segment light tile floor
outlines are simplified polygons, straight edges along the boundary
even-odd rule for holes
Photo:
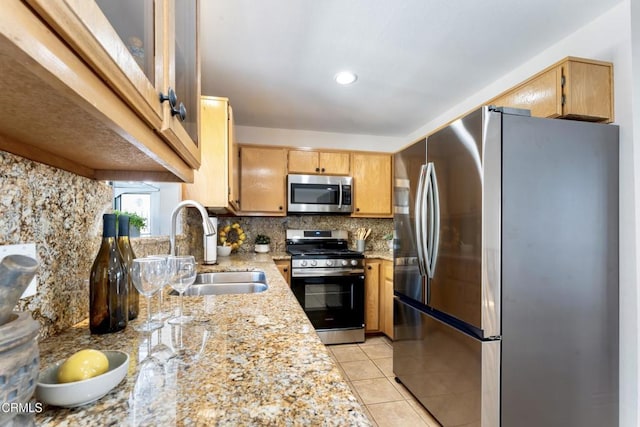
[[[332,345],[328,347],[342,374],[354,393],[365,409],[367,415],[374,426],[382,427],[407,426],[416,426],[439,427],[440,425],[415,399],[403,386],[395,381],[392,366],[392,345],[390,340],[384,336],[367,337],[365,343],[357,344]]]

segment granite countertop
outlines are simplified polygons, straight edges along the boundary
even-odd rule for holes
[[[183,329],[169,324],[149,334],[134,331],[133,326],[146,318],[146,306],[141,296],[141,314],[122,332],[103,335],[91,335],[86,320],[60,334],[40,342],[41,370],[83,348],[126,351],[131,356],[128,376],[112,391],[96,402],[78,408],[68,409],[46,406],[43,412],[34,416],[36,425],[208,425],[370,425],[369,421],[292,293],[273,262],[273,258],[287,259],[288,254],[243,254],[219,258],[219,265],[200,267],[201,271],[248,270],[260,269],[266,273],[269,289],[260,294],[223,295],[200,297],[184,297],[185,310],[194,314],[197,321]],[[179,333],[196,356],[183,360],[168,357]],[[149,345],[152,354],[159,362],[160,375],[140,375],[140,363],[149,353]],[[165,296],[167,305],[177,306],[177,297]]]

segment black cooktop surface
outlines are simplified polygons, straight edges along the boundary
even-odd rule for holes
[[[364,258],[363,254],[359,252],[347,249],[333,249],[311,248],[290,248],[286,251],[293,256],[302,257],[329,259],[334,258],[346,258],[357,259]]]

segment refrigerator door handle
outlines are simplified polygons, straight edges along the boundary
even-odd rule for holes
[[[430,266],[430,277],[433,277],[435,270],[439,248],[440,220],[440,209],[438,185],[435,167],[435,164],[431,163],[431,173],[430,180],[432,189],[431,194],[433,223],[432,234],[432,245],[429,262]]]
[[[428,163],[426,175],[426,188],[425,197],[423,201],[423,232],[427,233],[426,238],[423,242],[423,246],[425,254],[425,267],[428,278],[433,278],[432,258],[434,239],[434,221],[433,184],[432,179],[433,163]],[[428,222],[428,229],[427,226],[427,220]]]
[[[415,204],[414,208],[415,212],[415,232],[416,246],[418,254],[418,265],[421,276],[426,275],[425,262],[425,257],[423,243],[423,214],[424,216],[423,208],[424,188],[427,169],[426,165],[422,165],[421,167],[419,180],[417,190],[416,188]]]

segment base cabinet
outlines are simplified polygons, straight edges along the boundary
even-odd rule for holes
[[[376,332],[380,331],[380,303],[379,299],[380,281],[380,260],[366,260],[365,269],[365,332]]]
[[[276,266],[289,286],[291,285],[291,273],[290,260],[276,260],[274,261],[276,265]]]
[[[381,266],[380,283],[381,281],[380,292],[380,319],[381,331],[390,338],[394,339],[393,316],[393,275],[394,277],[393,264],[391,261],[383,260]]]

